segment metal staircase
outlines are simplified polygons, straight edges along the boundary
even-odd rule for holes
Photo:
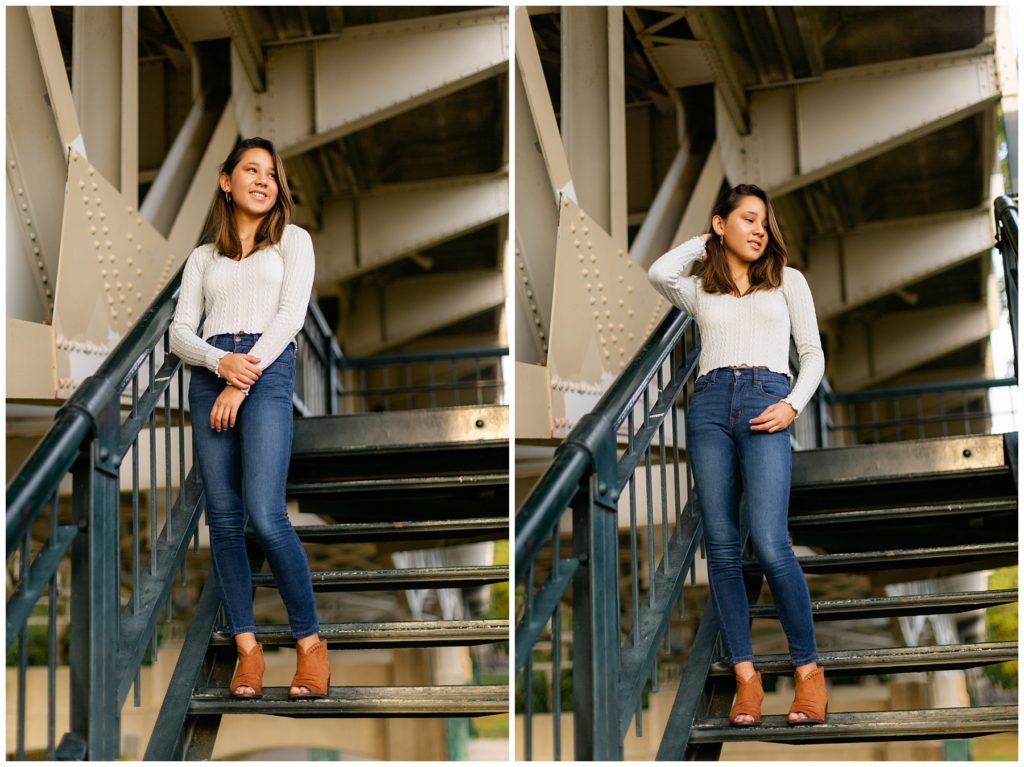
[[[1017,434],[925,439],[901,443],[803,451],[795,454],[790,524],[793,545],[813,547],[817,554],[798,558],[806,574],[870,574],[873,596],[811,601],[815,622],[963,613],[1018,601],[1017,590],[982,590],[888,596],[882,593],[885,584],[938,578],[1017,564],[1017,483],[1013,468],[1017,450]],[[1017,705],[891,711],[843,712],[831,707],[826,725],[798,728],[787,726],[784,715],[766,715],[759,727],[733,728],[727,722],[735,687],[730,667],[715,661],[707,666],[689,665],[658,753],[658,759],[716,759],[725,742],[758,741],[793,744],[964,738],[1017,730]],[[1016,659],[1017,641],[920,646],[832,650],[819,654],[827,676],[865,676],[971,668]],[[760,570],[749,549],[744,564],[753,619],[777,619],[770,599]],[[756,655],[755,666],[765,676],[792,675],[792,665],[787,655]],[[705,676],[699,696],[690,695],[701,673]],[[704,613],[708,623],[714,623],[712,613]]]
[[[261,701],[234,701],[226,692],[237,660],[232,640],[223,629],[219,589],[208,560],[196,554],[203,496],[196,469],[188,464],[184,368],[168,348],[167,329],[174,311],[179,274],[93,376],[81,385],[7,489],[7,646],[17,659],[17,677],[7,699],[18,715],[10,752],[19,760],[27,757],[28,714],[47,721],[46,758],[108,760],[121,756],[121,710],[132,689],[139,706],[143,665],[160,649],[160,628],[186,600],[195,606],[177,664],[145,754],[146,759],[210,759],[223,716],[267,713],[292,717],[463,717],[508,713],[508,685],[412,686],[332,686],[326,700],[288,701],[286,688],[267,688]],[[314,592],[449,589],[475,590],[509,579],[507,565],[395,568],[385,561],[389,553],[508,538],[508,408],[483,404],[339,416],[344,362],[333,335],[313,303],[299,342],[295,407],[297,414],[287,495],[325,524],[300,526],[299,535],[315,563],[315,552],[376,543],[376,568],[313,571]],[[321,629],[330,651],[373,648],[422,648],[508,642],[508,620],[465,619],[324,623]],[[70,728],[62,734],[57,727],[57,676],[70,665]],[[258,546],[249,547],[254,590],[275,588]],[[260,625],[257,639],[268,645],[293,645],[287,625]],[[35,628],[44,619],[46,677],[33,676]],[[443,403],[460,385],[454,361]],[[57,647],[61,631],[70,639],[64,660]],[[196,601],[190,582],[206,580]],[[478,380],[465,385],[480,392]],[[30,680],[46,678],[41,688]]]
[[[467,406],[369,415],[308,417],[296,420],[287,496],[299,500],[300,510],[330,519],[326,524],[297,526],[300,539],[310,548],[386,542],[406,549],[507,538],[508,436],[507,408],[500,406]],[[212,597],[198,608],[182,652],[145,759],[210,759],[222,716],[259,714],[301,718],[404,717],[458,717],[508,713],[508,685],[364,686],[331,686],[325,700],[289,701],[287,687],[265,687],[262,700],[232,700],[227,689],[235,667],[235,648],[227,631],[217,625],[217,600]],[[465,646],[509,641],[509,621],[473,619],[321,624],[321,636],[328,641],[329,656],[336,650]],[[311,571],[314,592],[397,591],[408,589],[467,589],[508,581],[507,565]],[[266,645],[293,646],[288,625],[262,625],[256,629],[257,640]],[[273,574],[257,570],[263,559],[253,546],[253,588],[274,588]]]
[[[524,736],[517,758],[562,758],[562,714],[570,710],[574,759],[624,760],[627,732],[644,735],[647,694],[658,691],[662,663],[680,669],[672,709],[653,735],[658,759],[718,759],[725,742],[828,743],[964,738],[1017,730],[1017,705],[864,712],[830,707],[826,725],[789,728],[783,715],[768,715],[759,727],[731,728],[727,719],[736,687],[730,669],[723,665],[717,617],[704,596],[693,597],[703,535],[699,504],[683,455],[680,422],[686,412],[700,352],[700,336],[691,318],[674,310],[657,327],[621,375],[556,450],[552,464],[516,514],[516,575],[523,597],[516,630],[516,669]],[[794,545],[812,549],[800,562],[811,579],[814,622],[914,620],[913,616],[957,615],[1017,601],[1017,590],[961,590],[937,585],[944,579],[1017,563],[1017,434],[974,434],[978,420],[990,430],[985,401],[970,392],[1017,384],[1016,378],[939,384],[851,393],[834,393],[825,380],[794,427],[793,482],[790,500],[790,532]],[[1017,658],[1017,643],[948,639],[915,646],[819,648],[827,678],[975,668]],[[1016,203],[1001,197],[994,205],[1009,302],[1016,304]],[[748,542],[744,564],[751,620],[777,620],[762,574]],[[871,400],[917,398],[919,417],[884,417],[873,401],[871,423],[854,422],[857,404]],[[852,596],[815,598],[812,580],[819,575],[856,577],[871,587]],[[957,391],[963,413],[923,415],[920,403],[925,396],[944,396]],[[793,674],[787,655],[760,655],[754,664],[767,677]],[[830,447],[833,434],[873,434],[878,444]],[[535,743],[536,719],[552,717],[550,747]],[[927,437],[931,433],[951,419],[961,436]],[[571,703],[561,688],[571,659]],[[915,428],[920,438],[908,441],[899,435]]]

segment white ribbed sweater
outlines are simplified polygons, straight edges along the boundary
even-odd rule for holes
[[[258,367],[262,370],[272,364],[302,328],[311,295],[315,263],[311,238],[305,230],[294,225],[287,225],[279,244],[262,248],[239,262],[217,254],[212,243],[201,245],[190,254],[183,272],[181,288],[175,314],[170,327],[171,350],[184,361],[216,372],[219,360],[227,353],[204,341],[221,333],[262,333],[249,353],[259,358]],[[206,315],[202,339],[196,334],[204,309]]]
[[[778,289],[757,291],[740,297],[704,292],[700,277],[684,274],[706,251],[702,237],[694,237],[661,256],[650,268],[648,276],[651,284],[675,306],[694,316],[700,331],[701,345],[699,376],[716,368],[744,365],[762,366],[793,378],[789,365],[789,340],[791,333],[796,342],[800,363],[799,375],[785,400],[799,413],[814,394],[824,374],[824,359],[811,292],[802,273],[790,267],[784,267],[782,286]]]

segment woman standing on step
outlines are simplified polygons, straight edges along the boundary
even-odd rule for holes
[[[745,488],[752,544],[772,592],[794,665],[796,696],[787,718],[789,725],[819,724],[825,721],[827,702],[823,669],[819,666],[808,588],[788,538],[788,512],[792,463],[789,426],[816,391],[825,369],[812,296],[802,273],[786,266],[788,254],[766,193],[756,186],[742,184],[730,190],[715,207],[709,233],[690,239],[659,258],[648,272],[652,285],[673,304],[695,317],[701,336],[699,375],[686,421],[686,443],[704,525],[711,596],[719,620],[726,653],[737,679],[737,694],[729,722],[740,727],[760,724],[763,693],[760,674],[754,670],[748,601],[742,575],[739,515],[740,488]],[[791,390],[789,384],[789,340],[792,332],[799,353],[800,372]],[[688,268],[701,261],[695,275],[686,275]]]
[[[286,513],[285,488],[292,444],[296,335],[302,328],[312,288],[315,260],[309,233],[289,223],[294,209],[281,159],[270,140],[253,138],[242,141],[228,156],[221,169],[214,210],[212,241],[195,249],[187,259],[175,316],[170,328],[171,350],[192,367],[189,400],[196,458],[205,491],[213,562],[240,661],[229,690],[232,697],[246,699],[262,698],[263,652],[255,637],[251,574],[245,546],[245,523],[248,516],[271,568],[297,643],[297,670],[288,694],[293,700],[326,697],[330,675],[325,641],[321,641],[307,558]],[[196,333],[205,313],[203,338]]]

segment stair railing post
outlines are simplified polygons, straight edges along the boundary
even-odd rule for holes
[[[575,758],[579,760],[622,760],[622,746],[618,736],[618,687],[620,672],[620,626],[619,611],[616,433],[608,417],[596,418],[591,414],[583,418],[593,420],[593,427],[582,440],[591,457],[594,470],[583,482],[573,502],[573,549],[581,564],[574,577],[573,590],[573,679]]]
[[[120,596],[119,565],[119,413],[116,393],[108,380],[92,380],[88,396],[74,406],[88,413],[93,422],[95,437],[83,445],[73,469],[73,518],[80,531],[72,546],[70,668],[70,733],[86,741],[88,760],[114,760],[120,752],[120,708],[118,704],[118,683],[121,671],[118,666]]]

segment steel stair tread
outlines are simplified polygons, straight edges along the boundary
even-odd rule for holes
[[[509,529],[509,520],[507,516],[441,520],[411,520],[380,522],[358,522],[300,526],[294,528],[303,542],[321,543],[372,542],[406,540],[441,540],[452,538],[484,537],[494,535],[506,537]]]
[[[509,641],[509,620],[464,620],[459,621],[416,621],[361,623],[321,624],[319,634],[322,639],[327,641],[329,649],[384,647],[422,647],[447,645],[466,646],[485,643]],[[255,635],[262,644],[269,646],[293,646],[295,641],[288,625],[262,625],[256,628]],[[211,645],[233,645],[233,640],[227,631],[215,631],[211,638]]]
[[[1018,658],[1018,643],[1014,641],[986,643],[825,651],[819,652],[819,663],[826,669],[826,674],[839,673],[845,676],[856,675],[961,669],[1014,660]],[[793,671],[792,661],[788,653],[755,656],[754,664],[758,671],[766,675],[791,675]],[[712,665],[711,676],[733,676],[732,667],[722,663]]]
[[[906,596],[811,601],[813,617],[819,620],[838,620],[885,616],[906,616],[963,612],[1017,601],[1018,593],[1015,589],[971,592],[956,592]],[[751,618],[777,618],[775,604],[750,605]]]
[[[229,697],[227,688],[200,688],[195,691],[189,705],[189,713],[193,715],[260,714],[306,718],[325,717],[330,718],[478,716],[492,714],[507,714],[509,710],[509,687],[502,685],[454,685],[411,687],[389,686],[330,686],[327,698],[308,701],[292,701],[288,699],[288,687],[265,687],[261,700],[235,700]]]
[[[410,588],[463,588],[500,582],[509,579],[509,569],[507,565],[421,568],[365,570],[343,570],[317,571],[310,573],[314,591],[371,590],[380,590]],[[252,574],[252,585],[260,587],[276,587],[272,573]]]
[[[1015,732],[1018,728],[1018,707],[1014,705],[958,708],[893,711],[829,713],[825,724],[809,726],[788,726],[785,715],[765,715],[759,727],[731,727],[725,717],[695,721],[689,744],[752,741],[762,741],[793,744],[806,743],[830,743],[911,740],[945,738],[966,738],[1002,732]]]
[[[289,482],[285,492],[289,496],[337,493],[375,492],[392,490],[470,488],[504,486],[508,485],[509,479],[508,471],[426,476],[394,477],[379,479],[355,479],[328,481]]]
[[[790,515],[789,528],[803,528],[827,525],[858,524],[862,522],[888,521],[901,523],[920,518],[931,518],[939,516],[968,515],[1012,511],[1016,510],[1017,499],[1013,497],[912,506],[859,509]]]
[[[1018,546],[1015,542],[884,550],[880,551],[854,552],[798,556],[798,561],[805,573],[823,573],[844,572],[856,567],[859,571],[868,570],[908,568],[946,564],[967,560],[989,558],[1004,555],[1012,556],[1012,562],[1016,562]],[[749,571],[760,571],[760,564],[755,560],[743,560],[743,567]]]

